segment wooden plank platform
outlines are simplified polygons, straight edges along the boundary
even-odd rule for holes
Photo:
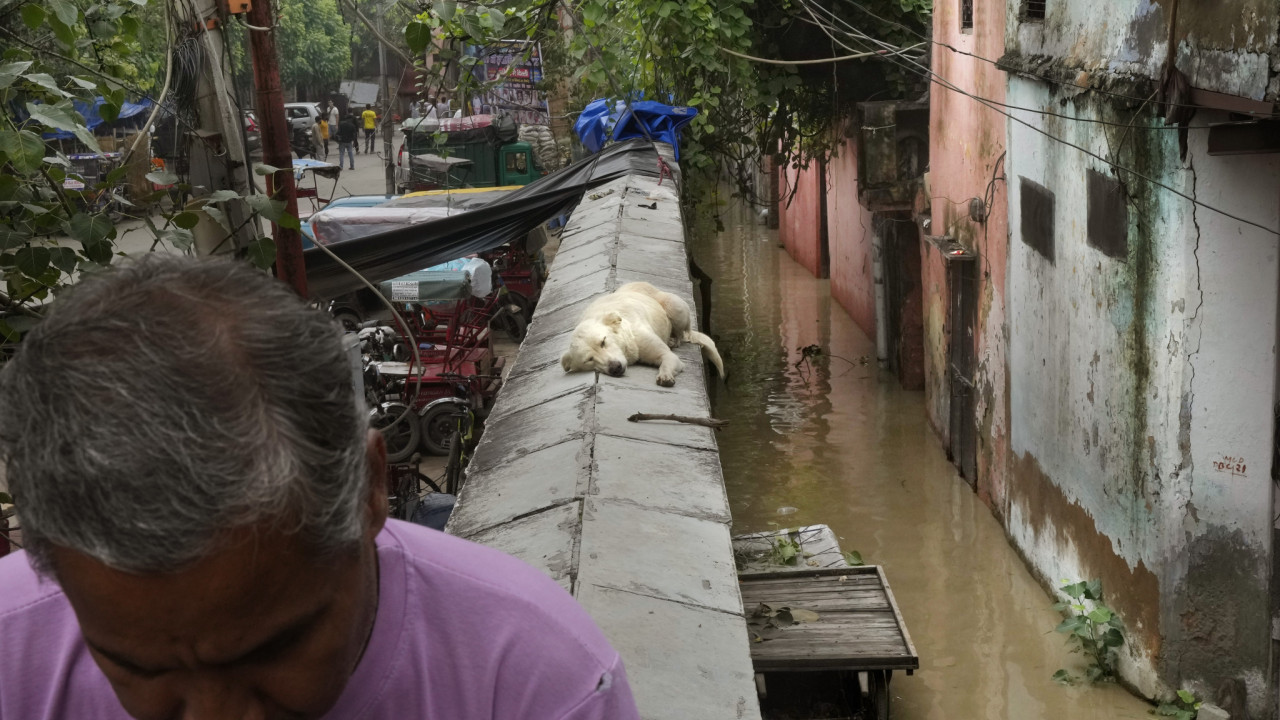
[[[851,567],[741,574],[739,579],[744,609],[753,639],[750,650],[756,672],[799,670],[913,670],[919,667],[919,659],[880,566]],[[817,613],[818,620],[771,628],[759,637],[769,637],[756,642],[757,632],[765,622],[758,612],[762,603],[775,611],[783,607]]]

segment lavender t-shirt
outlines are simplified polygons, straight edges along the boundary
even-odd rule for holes
[[[380,568],[380,598],[375,625],[365,653],[338,702],[325,718],[370,719],[632,720],[638,717],[620,658],[582,608],[565,591],[539,571],[503,553],[415,525],[391,521],[377,539]],[[109,684],[85,648],[73,611],[55,582],[38,580],[22,552],[0,560],[0,720],[71,718],[83,720],[127,718]]]

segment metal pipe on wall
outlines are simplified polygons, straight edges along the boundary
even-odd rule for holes
[[[887,308],[883,257],[884,253],[884,231],[887,226],[877,214],[874,218],[872,226],[872,267],[874,290],[875,336],[877,361],[882,369],[887,368],[889,363]]]

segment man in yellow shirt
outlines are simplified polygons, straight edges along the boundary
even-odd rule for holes
[[[364,133],[366,146],[365,153],[374,153],[374,145],[375,131],[377,119],[377,113],[373,110],[371,106],[366,106],[361,116],[363,120]]]

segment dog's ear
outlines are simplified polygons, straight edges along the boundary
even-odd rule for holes
[[[602,322],[606,325],[616,329],[621,326],[622,317],[619,313],[611,311],[603,317]]]
[[[562,367],[565,372],[571,372],[571,367],[572,357],[570,352],[567,352],[562,355],[561,361]]]

